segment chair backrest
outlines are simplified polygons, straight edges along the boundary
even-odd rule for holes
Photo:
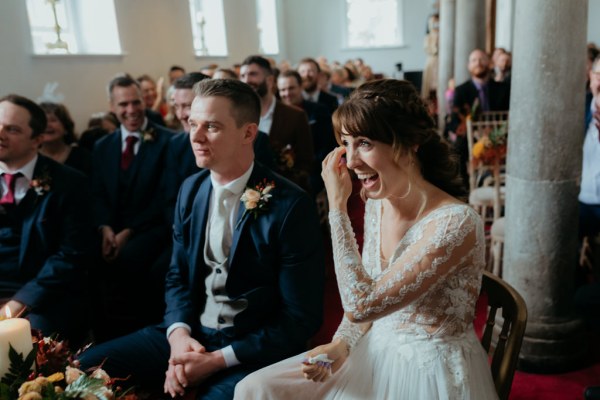
[[[473,157],[473,147],[477,140],[488,134],[492,131],[508,124],[509,111],[488,111],[480,113],[476,120],[467,119],[467,137],[469,160],[468,158],[469,190],[471,191],[478,187],[480,179],[489,173],[493,173],[491,166],[484,165],[483,163],[477,163]],[[505,169],[501,165],[500,170]]]
[[[506,282],[488,271],[483,271],[481,292],[487,294],[489,311],[481,342],[485,350],[491,358],[491,369],[496,389],[500,399],[508,399],[527,322],[527,308],[525,302],[518,292]],[[497,309],[502,309],[503,325],[495,329]]]

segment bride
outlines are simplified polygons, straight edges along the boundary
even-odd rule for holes
[[[497,399],[486,355],[473,330],[474,309],[480,288],[485,246],[482,221],[473,210],[458,199],[464,194],[456,163],[447,144],[440,139],[421,99],[410,83],[396,80],[379,80],[363,84],[334,114],[334,127],[341,146],[329,154],[323,162],[323,177],[327,191],[330,209],[329,217],[338,285],[345,314],[332,342],[260,370],[248,376],[236,386],[235,399]],[[364,250],[361,258],[347,212],[347,201],[351,192],[350,168],[362,182],[362,194],[366,201]]]

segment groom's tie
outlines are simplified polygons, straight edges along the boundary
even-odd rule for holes
[[[230,204],[226,204],[233,194],[231,191],[223,188],[214,188],[215,192],[213,212],[209,221],[209,248],[216,263],[223,263],[227,258],[231,247],[230,218]]]

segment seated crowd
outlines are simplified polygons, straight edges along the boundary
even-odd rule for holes
[[[110,112],[95,115],[77,141],[73,121],[65,105],[46,102],[39,104],[16,94],[0,98],[0,250],[0,299],[3,314],[24,315],[46,335],[57,333],[76,347],[92,340],[96,343],[80,357],[84,369],[102,364],[111,376],[131,377],[129,381],[142,389],[175,397],[189,392],[201,399],[262,398],[497,398],[485,354],[471,329],[486,251],[481,218],[465,203],[464,122],[476,100],[483,110],[507,110],[510,96],[507,74],[494,81],[489,55],[476,49],[467,62],[472,79],[457,87],[446,132],[455,147],[439,136],[427,104],[410,82],[377,79],[361,59],[342,65],[322,59],[303,58],[295,69],[254,54],[228,70],[213,64],[191,74],[176,65],[170,69],[168,89],[147,75],[114,77],[108,84]],[[323,323],[323,300],[327,252],[315,200],[327,196],[334,265],[345,315],[331,342],[307,352],[307,344]],[[359,182],[366,209],[364,248],[360,255],[347,207],[353,184]],[[422,354],[428,359],[414,360],[412,354]]]

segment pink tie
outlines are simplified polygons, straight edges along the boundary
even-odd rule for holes
[[[7,189],[6,191],[0,200],[0,204],[5,205],[14,205],[15,201],[14,192],[16,180],[22,174],[20,173],[12,174],[4,173],[2,175],[4,180],[6,184]]]

